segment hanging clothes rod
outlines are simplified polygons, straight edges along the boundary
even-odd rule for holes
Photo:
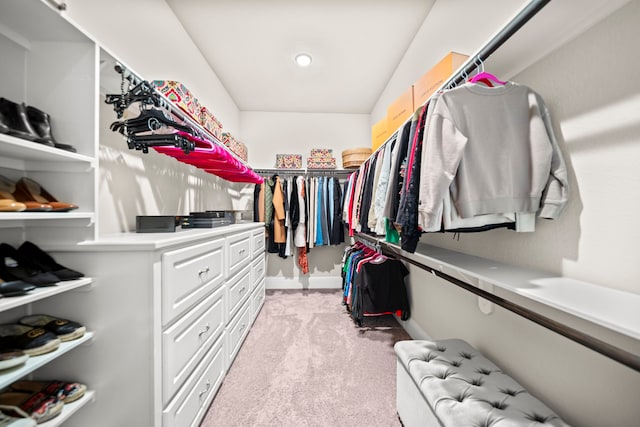
[[[531,321],[618,362],[640,373],[640,355],[634,354],[607,343],[599,339],[563,324],[503,298],[481,289],[471,284],[451,276],[412,258],[405,256],[402,250],[396,246],[362,233],[357,233],[355,237],[360,240],[378,244],[382,253],[405,261],[422,269],[502,307]]]
[[[186,114],[163,94],[154,88],[154,90],[160,97],[162,107],[170,111],[172,115],[177,117],[197,132],[199,137],[206,139],[223,148],[227,151],[238,161],[243,165],[251,169],[249,165],[241,158],[237,154],[233,152],[214,136],[204,130],[201,125]],[[125,80],[129,81],[133,85],[137,85],[144,80],[138,76],[121,63],[116,62],[114,66],[115,71],[122,75]]]
[[[285,176],[298,176],[302,175],[307,176],[323,176],[346,177],[355,171],[355,169],[350,170],[348,169],[287,169],[267,168],[265,169],[254,169],[254,172],[262,176],[271,176],[275,174]]]

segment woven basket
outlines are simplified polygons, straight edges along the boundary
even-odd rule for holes
[[[372,148],[355,148],[353,149],[342,150],[342,158],[343,168],[358,168],[372,153]]]

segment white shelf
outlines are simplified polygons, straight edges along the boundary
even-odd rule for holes
[[[93,167],[95,164],[95,160],[88,156],[48,146],[16,137],[6,134],[0,134],[0,157],[7,159],[14,159],[22,161],[53,162],[51,169],[56,170],[55,163],[64,163],[75,162],[83,164],[87,167]]]
[[[38,287],[24,296],[10,297],[6,297],[0,298],[0,312],[14,308],[62,293],[89,285],[92,283],[92,278],[87,277],[76,280],[68,281],[60,281],[57,285],[48,287]]]
[[[560,276],[544,271],[518,267],[463,253],[420,243],[415,254],[406,254],[406,256],[416,259],[437,270],[476,286],[482,282],[490,284],[604,327],[635,339],[640,339],[640,295]]]
[[[93,221],[95,214],[92,212],[0,212],[0,220],[18,220],[22,221],[37,220],[70,220],[85,219]]]
[[[44,423],[38,424],[39,427],[55,427],[61,425],[80,409],[87,404],[93,402],[95,399],[95,391],[91,390],[87,390],[82,398],[76,401],[67,404],[66,402],[64,405],[61,414],[50,420]]]
[[[59,357],[93,338],[93,332],[87,332],[80,338],[72,341],[62,342],[57,350],[43,355],[29,357],[25,364],[19,366],[8,370],[0,375],[0,389],[6,387]]]

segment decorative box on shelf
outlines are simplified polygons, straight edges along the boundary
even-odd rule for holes
[[[227,132],[223,132],[221,142],[226,146],[234,153],[238,156],[246,162],[248,158],[248,151],[246,145],[245,145],[234,137],[231,133]]]
[[[332,149],[324,148],[313,148],[310,152],[310,158],[321,160],[322,159],[328,159],[333,158],[333,156]]]
[[[189,90],[186,86],[179,82],[171,80],[153,80],[152,83],[162,94],[175,104],[197,122],[200,123],[201,106],[198,100]]]
[[[298,154],[276,154],[276,168],[281,169],[302,169],[302,155]]]
[[[219,140],[222,140],[222,125],[220,122],[206,107],[202,106],[200,110],[200,114],[199,119],[201,125],[215,137]]]
[[[307,169],[336,169],[336,159],[334,158],[320,160],[309,158],[307,160]]]

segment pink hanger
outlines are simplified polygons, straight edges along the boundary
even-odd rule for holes
[[[493,87],[492,81],[500,85],[504,85],[508,82],[499,80],[496,76],[490,73],[484,71],[477,74],[470,79],[469,80],[470,83],[474,83],[481,82],[487,84],[488,86]]]

